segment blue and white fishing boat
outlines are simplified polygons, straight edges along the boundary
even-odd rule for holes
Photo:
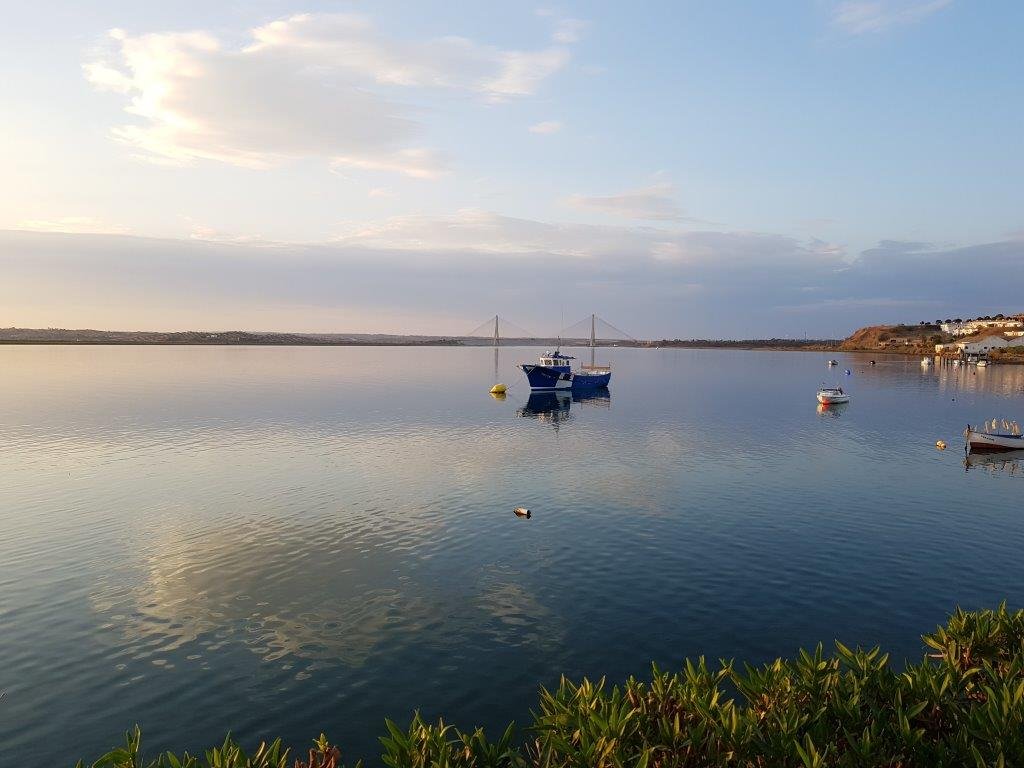
[[[546,352],[541,355],[537,364],[520,364],[527,378],[532,391],[548,391],[569,390],[576,391],[608,387],[612,370],[609,365],[581,365],[574,370],[571,363],[576,358],[561,353],[558,349],[552,352]]]

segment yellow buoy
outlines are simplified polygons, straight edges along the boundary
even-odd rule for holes
[[[493,386],[490,390],[490,394],[502,394],[506,393],[507,388],[505,384],[498,383]]]
[[[941,440],[937,440],[935,445],[937,449],[942,450],[943,450],[947,447],[945,441]]]
[[[493,399],[499,401],[503,401],[507,399],[507,394],[503,392],[499,393],[493,392],[489,394]]]

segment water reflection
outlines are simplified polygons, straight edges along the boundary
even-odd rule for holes
[[[815,409],[819,416],[833,418],[838,418],[849,408],[849,403],[825,404],[819,403]]]
[[[313,669],[331,666],[361,667],[382,653],[403,654],[416,647],[451,653],[469,638],[484,637],[494,645],[550,648],[562,639],[558,616],[522,586],[523,576],[512,564],[463,564],[464,585],[443,584],[431,554],[439,547],[451,551],[458,547],[437,531],[434,542],[418,545],[411,525],[405,534],[378,517],[361,521],[341,512],[302,520],[270,517],[237,521],[230,526],[178,527],[165,531],[132,573],[99,582],[90,597],[94,612],[108,621],[106,628],[120,633],[133,658],[160,666],[181,662],[184,656],[203,665],[226,645],[246,649],[266,664],[274,664],[304,680]],[[417,517],[410,508],[403,516]]]
[[[954,389],[972,392],[983,392],[1007,395],[1024,393],[1024,366],[1007,364],[978,369],[975,365],[962,364],[955,367],[950,361],[944,361],[934,366],[934,373],[942,389]]]
[[[701,652],[761,660],[833,637],[882,643],[898,657],[917,656],[920,633],[957,604],[993,605],[1024,579],[1018,487],[1024,456],[972,457],[964,474],[962,452],[933,449],[940,436],[953,448],[964,424],[986,415],[1019,418],[1024,367],[997,365],[983,373],[921,368],[917,357],[841,355],[857,383],[855,406],[809,410],[825,361],[814,353],[609,349],[610,362],[629,373],[616,380],[616,409],[610,409],[610,392],[528,395],[514,360],[536,358],[540,349],[504,350],[496,372],[492,348],[0,348],[0,430],[6,442],[0,487],[0,689],[0,764],[59,764],[68,752],[93,758],[131,722],[159,723],[163,747],[202,747],[230,730],[248,743],[271,734],[300,745],[329,725],[354,756],[380,753],[375,737],[385,716],[407,717],[416,706],[488,729],[525,716],[541,683],[557,682],[559,674],[624,676]],[[919,580],[893,613],[877,609],[910,572]],[[515,386],[505,403],[484,396],[496,380]],[[535,511],[530,524],[518,524],[510,511],[521,504]],[[567,428],[556,436],[527,417]]]
[[[551,424],[557,429],[560,424],[569,420],[572,403],[610,408],[610,391],[606,388],[585,392],[531,392],[526,404],[518,410],[519,416],[534,418],[542,422]]]
[[[997,454],[981,454],[973,453],[965,455],[964,464],[965,471],[978,470],[983,470],[991,474],[1005,474],[1013,476],[1024,476],[1024,450]]]

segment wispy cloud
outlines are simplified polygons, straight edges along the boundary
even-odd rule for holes
[[[660,183],[643,188],[612,195],[595,196],[576,194],[565,199],[568,204],[579,209],[626,218],[643,220],[678,221],[684,218],[683,213],[675,199],[675,189],[671,183]]]
[[[382,34],[367,17],[354,14],[301,14],[251,29],[249,44],[234,48],[207,31],[131,35],[122,30],[111,30],[106,53],[83,65],[85,76],[96,89],[127,96],[126,111],[136,119],[113,130],[114,136],[149,159],[183,165],[204,159],[257,168],[272,166],[290,158],[321,157],[340,165],[431,178],[440,174],[438,153],[414,144],[419,127],[407,108],[390,96],[397,89],[460,91],[491,103],[532,94],[571,58],[564,42],[532,50],[505,49],[454,36],[421,41],[398,40]]]
[[[204,242],[219,243],[272,247],[282,245],[269,240],[258,234],[248,234],[242,235],[225,232],[209,226],[189,221],[192,225],[189,235],[190,239]]]
[[[552,120],[550,121],[543,121],[530,126],[528,130],[532,133],[539,134],[551,134],[556,133],[562,130],[563,126],[562,121]]]
[[[893,27],[915,23],[951,5],[954,0],[843,0],[834,9],[832,19],[834,26],[851,35],[858,35],[883,32]]]
[[[553,36],[553,40],[558,43],[567,44],[578,42],[583,31],[589,25],[585,21],[573,18],[564,18],[559,21]]]
[[[66,216],[44,219],[34,219],[24,220],[19,223],[19,229],[41,232],[82,233],[97,234],[124,234],[128,232],[127,228],[105,222],[90,216]]]
[[[424,149],[405,149],[389,153],[341,156],[332,157],[331,165],[334,170],[349,168],[370,171],[380,171],[400,174],[415,178],[428,179],[438,178],[446,172],[447,164],[443,155],[437,151]]]

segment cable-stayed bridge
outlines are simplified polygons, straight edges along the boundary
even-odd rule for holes
[[[490,342],[495,346],[500,346],[504,340],[505,344],[513,342],[541,342],[545,340],[522,327],[496,314],[485,321],[461,338],[466,339],[476,339]]]
[[[605,320],[594,313],[562,329],[559,333],[548,336],[538,335],[499,315],[489,318],[459,339],[497,346],[528,343],[533,344],[562,344],[568,346],[609,346],[624,342],[628,344],[640,344],[638,340]]]
[[[563,329],[560,335],[564,343],[571,344],[577,341],[582,344],[586,343],[593,347],[623,341],[638,343],[638,340],[595,314],[591,315]]]
[[[591,366],[595,365],[595,351],[598,346],[616,345],[621,342],[629,344],[640,344],[636,339],[593,313],[579,321],[568,326],[552,337],[538,336],[530,331],[498,315],[489,318],[458,340],[485,346],[494,346],[494,381],[499,383],[500,375],[499,347],[505,345],[564,346],[589,346],[591,350],[590,359]]]

